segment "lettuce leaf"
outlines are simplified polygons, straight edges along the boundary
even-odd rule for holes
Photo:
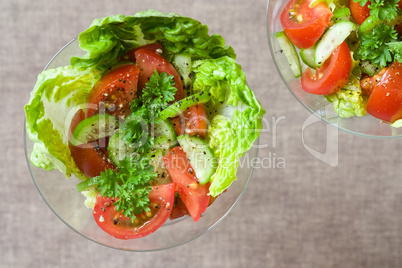
[[[174,54],[183,53],[189,53],[193,59],[218,58],[224,56],[235,58],[235,54],[233,50],[230,46],[226,46],[222,36],[215,34],[210,36],[208,33],[208,27],[193,19],[180,16],[174,13],[166,14],[152,10],[138,13],[133,16],[116,15],[94,20],[89,28],[79,35],[80,48],[87,52],[83,57],[72,57],[71,64],[75,67],[93,67],[104,70],[118,62],[122,55],[132,48],[149,43],[157,42],[162,42],[163,46],[166,50],[165,57],[170,61]]]
[[[25,105],[26,119],[26,126],[28,137],[35,143],[30,158],[33,165],[48,170],[58,169],[68,177],[73,174],[80,178],[85,177],[75,164],[68,147],[67,133],[71,120],[75,113],[86,100],[89,93],[93,86],[100,77],[100,72],[93,68],[83,69],[79,69],[68,66],[43,71],[39,76],[32,92],[31,93],[29,102]]]
[[[211,101],[206,106],[208,116],[212,118],[207,137],[210,146],[219,160],[218,166],[215,173],[211,178],[210,193],[213,196],[217,196],[230,186],[231,183],[236,180],[236,175],[241,157],[249,150],[260,134],[262,127],[262,118],[265,113],[264,109],[256,98],[253,92],[247,85],[245,75],[240,66],[231,57],[222,57],[217,59],[211,59],[195,61],[193,65],[193,70],[196,74],[193,83],[193,91],[196,92],[202,91],[211,93]]]
[[[366,115],[367,97],[360,92],[354,90],[343,89],[333,94],[325,96],[328,102],[332,103],[335,110],[341,118],[349,118],[355,116],[361,117]]]

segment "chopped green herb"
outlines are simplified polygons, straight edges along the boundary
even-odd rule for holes
[[[385,24],[379,24],[373,28],[372,32],[367,33],[360,36],[361,44],[356,53],[357,58],[363,61],[367,60],[371,62],[375,67],[385,67],[388,63],[393,61],[393,55],[392,55],[388,44],[394,42],[398,41],[398,36],[396,31],[393,26]]]
[[[99,175],[99,176],[88,179],[78,184],[76,188],[80,191],[84,190],[89,187],[96,185],[100,193],[104,197],[115,197],[119,199],[114,203],[116,210],[122,213],[127,217],[130,217],[133,222],[136,218],[135,214],[139,214],[145,211],[149,211],[150,202],[148,197],[152,187],[149,182],[156,178],[157,174],[153,172],[153,168],[149,163],[148,159],[139,155],[134,155],[136,156],[127,157],[120,161],[118,171],[109,169]]]

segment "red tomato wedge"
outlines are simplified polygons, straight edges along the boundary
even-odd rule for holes
[[[117,117],[122,116],[127,116],[130,112],[130,103],[136,96],[139,71],[138,67],[133,64],[125,64],[117,67],[106,73],[95,85],[88,96],[86,113],[86,117],[92,116],[98,113],[100,109],[105,109],[105,111]]]
[[[368,6],[371,4],[369,0],[364,6],[360,6],[360,2],[354,2],[354,0],[350,0],[350,7],[351,13],[353,17],[360,26],[370,15],[370,10]]]
[[[198,183],[196,176],[189,162],[185,153],[181,147],[174,147],[163,159],[166,168],[173,182],[177,184],[179,196],[183,202],[192,218],[196,223],[200,218],[202,213],[204,213],[209,203],[210,198],[209,193],[209,183],[202,185]]]
[[[101,229],[113,237],[120,239],[134,239],[146,236],[154,232],[164,224],[169,217],[174,203],[175,190],[175,186],[174,182],[169,184],[153,186],[148,199],[151,201],[150,212],[144,212],[139,215],[136,215],[137,219],[132,222],[131,219],[116,211],[115,206],[112,204],[118,199],[110,198],[106,198],[98,194],[96,198],[96,203],[93,211],[93,215],[96,222]]]
[[[155,51],[160,50],[162,50],[162,46],[161,43],[153,43],[149,44],[138,47],[132,49],[127,52],[122,56],[121,61],[127,61],[136,62],[135,53],[138,50],[144,48],[148,48]]]
[[[181,115],[171,119],[174,128],[177,135],[181,135],[185,133],[191,136],[198,136],[202,138],[205,138],[208,127],[208,121],[206,112],[204,104],[200,103],[201,104],[194,105],[190,107]]]
[[[332,54],[325,62],[321,67],[316,69],[315,75],[310,68],[306,69],[303,73],[301,77],[301,85],[302,89],[309,93],[320,95],[326,95],[334,93],[340,90],[347,83],[350,72],[351,71],[352,61],[350,52],[346,42],[343,42]]]
[[[331,11],[325,3],[319,3],[310,9],[309,5],[313,0],[291,0],[286,6],[280,17],[280,20],[285,33],[294,45],[299,48],[308,48],[316,43],[330,23],[330,20],[333,15]]]
[[[401,88],[402,82],[402,63],[394,62],[390,67],[386,69],[379,82],[375,85],[373,90],[369,98],[367,105],[367,113],[375,117],[385,121],[392,123],[399,119],[402,119],[402,92]]]
[[[183,216],[188,215],[189,215],[189,213],[184,203],[181,199],[180,197],[176,197],[175,201],[174,206],[170,215],[169,218],[172,220],[183,217]]]
[[[69,142],[69,147],[72,156],[77,166],[81,171],[85,175],[90,178],[101,175],[99,174],[107,169],[116,169],[116,167],[111,163],[105,150],[106,144],[106,140],[102,140],[76,146],[74,146]],[[69,134],[69,140],[76,126],[85,118],[85,114],[83,110],[79,110],[74,116],[70,125]]]
[[[175,95],[175,100],[181,100],[184,96],[183,86],[181,80],[180,76],[174,66],[167,61],[162,55],[152,48],[143,48],[135,51],[135,57],[137,65],[140,69],[139,80],[138,85],[139,89],[143,89],[151,76],[156,69],[158,73],[166,72],[169,75],[173,75],[177,91]]]

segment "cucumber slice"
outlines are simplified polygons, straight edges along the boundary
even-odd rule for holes
[[[217,160],[207,142],[202,139],[198,137],[191,137],[187,135],[181,135],[176,138],[185,153],[195,173],[200,184],[202,185],[208,182],[213,174],[214,174],[217,166]]]
[[[127,145],[125,141],[123,139],[123,134],[118,131],[109,138],[108,147],[107,146],[108,152],[108,154],[110,159],[114,165],[119,166],[119,162],[125,158],[127,156],[131,156],[135,154],[134,149]]]
[[[292,71],[295,77],[296,78],[300,77],[302,73],[302,69],[301,65],[300,60],[295,47],[293,43],[291,42],[283,31],[276,33],[275,35],[281,48],[283,52],[286,57]]]
[[[204,92],[205,91],[201,91],[195,94],[194,94],[174,103],[160,112],[159,116],[163,119],[166,119],[175,117],[179,115],[188,108],[196,104],[201,103],[207,103],[210,99],[210,93]]]
[[[300,56],[303,62],[304,63],[311,68],[314,68],[315,70],[315,65],[314,58],[315,50],[316,46],[314,44],[312,47],[305,49],[301,48],[300,51]]]
[[[159,117],[155,119],[153,124],[151,124],[151,135],[156,138],[161,136],[165,136],[166,137],[168,141],[173,143],[176,139],[176,133],[170,121],[170,120],[163,119]]]
[[[164,152],[168,150],[175,144],[176,140],[176,134],[174,129],[170,121],[157,118],[153,124],[151,124],[151,132],[147,134],[155,137],[153,149],[157,148],[162,150]],[[125,135],[125,129],[123,125],[114,135],[110,137],[108,146],[108,150],[109,156],[111,160],[114,164],[118,166],[119,162],[127,156],[131,156],[134,152],[135,144],[128,144],[122,139]],[[138,117],[128,116],[123,124],[127,124],[128,123],[133,120],[138,120]]]
[[[176,139],[173,139],[173,140],[169,138],[168,139],[166,135],[164,135],[155,138],[154,143],[152,150],[161,150],[164,156],[176,145]]]
[[[351,33],[357,29],[357,27],[354,23],[344,20],[346,21],[340,21],[336,23],[327,30],[318,42],[315,50],[314,61],[316,67],[320,67],[330,56],[333,52]]]
[[[374,27],[385,22],[381,20],[376,16],[374,15],[370,15],[359,27],[358,32],[359,36],[371,33]],[[386,23],[389,25],[396,25],[402,23],[402,15],[400,14],[398,14],[394,19],[389,22]]]
[[[191,55],[189,54],[176,54],[173,59],[173,64],[181,76],[183,80],[183,84],[185,88],[189,87],[191,84],[191,78],[190,76],[192,68],[192,64]]]
[[[111,115],[107,114],[97,114],[93,116],[85,119],[80,122],[76,127],[72,135],[70,142],[73,146],[77,146],[93,141],[113,135],[119,127],[119,122],[117,118]]]

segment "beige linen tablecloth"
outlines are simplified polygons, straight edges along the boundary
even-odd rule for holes
[[[311,115],[289,93],[275,69],[268,47],[266,33],[266,1],[259,0],[129,1],[107,1],[1,0],[0,5],[0,63],[1,98],[0,142],[2,150],[0,154],[0,267],[219,267],[267,267],[272,268],[351,267],[402,267],[402,176],[401,139],[383,140],[359,137],[327,127],[324,123],[317,123],[303,130],[303,124]],[[89,26],[93,18],[122,13],[128,15],[150,8],[165,12],[173,12],[194,18],[208,25],[211,33],[220,33],[238,54],[237,60],[247,75],[248,82],[266,109],[265,128],[261,137],[261,143],[267,145],[259,151],[260,160],[245,194],[229,215],[213,229],[201,237],[182,246],[159,252],[137,253],[114,250],[90,241],[71,230],[52,213],[39,194],[30,176],[25,159],[23,145],[24,105],[27,101],[37,75],[51,58],[63,45]],[[335,150],[323,161],[312,155],[311,150],[325,154],[329,146]]]

